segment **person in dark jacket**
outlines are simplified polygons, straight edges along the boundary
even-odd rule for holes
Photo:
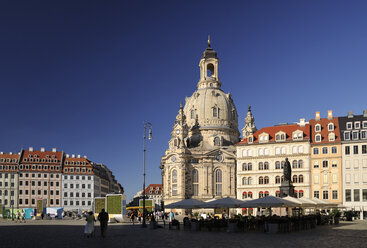
[[[100,220],[101,236],[104,237],[105,237],[105,231],[106,233],[109,217],[108,213],[104,210],[106,209],[101,209],[103,210],[99,213],[98,218],[99,222]]]

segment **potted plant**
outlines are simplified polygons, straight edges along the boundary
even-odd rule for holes
[[[333,223],[335,224],[339,224],[341,213],[337,208],[334,208],[331,213],[331,214],[333,218]]]

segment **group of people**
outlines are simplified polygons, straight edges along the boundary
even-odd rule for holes
[[[84,233],[85,234],[87,238],[94,236],[94,224],[96,221],[96,220],[92,211],[91,211],[86,214],[86,222],[87,222],[85,226]],[[102,209],[97,218],[100,223],[101,232],[101,236],[104,238],[106,233],[108,224],[109,216],[105,209]]]
[[[170,219],[168,220],[172,221],[174,219],[174,215],[171,211],[169,214],[159,210],[157,211],[146,212],[146,219],[149,221],[153,221],[151,220],[157,221],[162,220],[162,221]],[[143,217],[142,211],[134,210],[132,210],[128,212],[127,215],[131,223],[135,224],[136,220],[140,224],[142,223]]]

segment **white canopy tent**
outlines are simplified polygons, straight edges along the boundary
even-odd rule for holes
[[[302,204],[286,200],[283,198],[281,198],[273,196],[267,196],[265,197],[253,200],[247,201],[240,205],[240,207],[245,208],[261,208],[280,207],[298,207]]]
[[[227,198],[223,198],[216,200],[208,202],[206,202],[200,205],[200,208],[239,208],[245,201],[229,197],[225,197]]]

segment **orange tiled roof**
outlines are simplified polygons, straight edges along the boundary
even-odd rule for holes
[[[299,130],[303,132],[303,140],[307,140],[310,139],[310,125],[308,124],[303,125],[305,126],[301,126],[297,124],[291,124],[287,125],[283,125],[267,127],[261,129],[254,133],[253,137],[254,139],[252,143],[249,144],[256,144],[260,143],[258,138],[260,134],[265,133],[269,134],[269,138],[268,142],[263,142],[266,143],[270,143],[275,142],[275,134],[281,131],[285,133],[286,133],[286,140],[284,141],[293,141],[292,133],[297,130]],[[245,138],[235,145],[243,145],[248,144],[248,140],[249,139]]]
[[[63,152],[61,151],[51,152],[53,151],[47,151],[41,152],[43,151],[34,151],[24,150],[23,153],[22,160],[21,158],[21,163],[38,163],[36,164],[43,163],[48,163],[59,164],[61,161],[62,156]],[[33,161],[28,160],[32,157]],[[44,159],[47,161],[42,161],[42,159]],[[47,162],[49,161],[50,158],[51,160],[51,162]],[[39,159],[39,161],[36,161],[36,159]],[[56,159],[57,161],[57,162],[55,161]]]
[[[147,188],[146,186],[145,194],[147,195],[151,194],[158,195],[162,194],[162,184],[150,184]],[[150,189],[153,188],[153,190]],[[152,193],[149,192],[152,191]],[[158,191],[157,189],[158,187]],[[157,190],[157,194],[156,192]]]
[[[312,119],[309,121],[312,129],[312,133],[311,144],[316,144],[335,143],[339,143],[341,142],[339,126],[338,118],[336,117],[335,117],[331,119],[325,118],[321,118],[320,120]],[[329,133],[334,133],[335,135],[335,141],[329,141],[328,138]],[[315,135],[317,134],[321,134],[321,142],[315,142]],[[334,130],[332,131],[328,131],[328,124],[333,122],[334,126]],[[317,125],[318,124],[322,125],[321,126],[321,132],[316,132],[315,129],[315,125]]]

